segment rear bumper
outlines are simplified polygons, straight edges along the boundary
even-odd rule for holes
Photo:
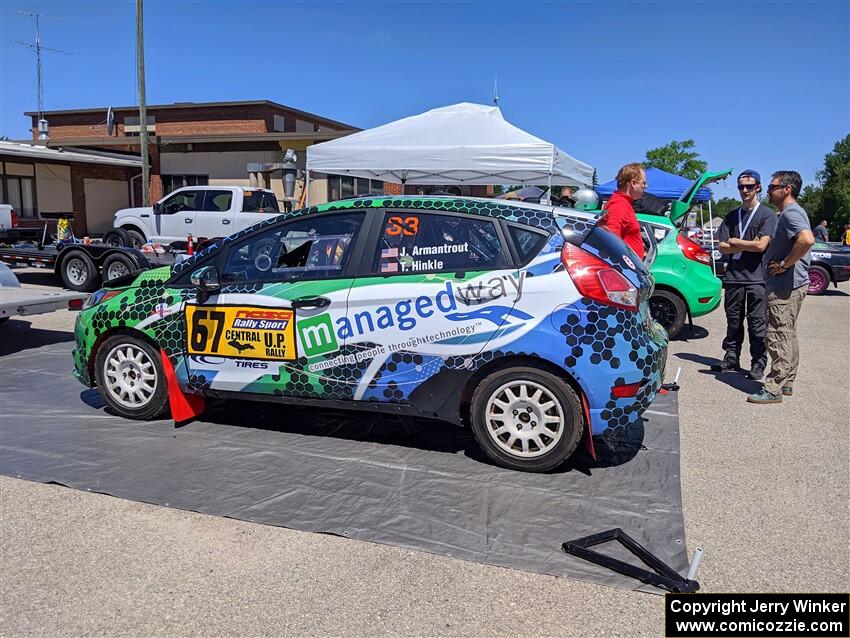
[[[630,371],[624,371],[623,375],[614,380],[603,403],[599,392],[595,401],[590,406],[591,430],[592,436],[597,436],[612,428],[623,428],[636,421],[654,400],[663,382],[667,359],[667,337],[662,328],[658,327],[659,332],[654,332],[652,340],[648,346],[646,355],[634,362],[636,366]],[[628,385],[640,382],[638,392],[633,397],[616,397],[611,390],[618,385]]]

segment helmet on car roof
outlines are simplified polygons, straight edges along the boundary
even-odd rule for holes
[[[571,198],[574,203],[573,208],[580,210],[598,210],[600,199],[598,194],[592,189],[588,188],[584,188],[577,191],[571,195]]]

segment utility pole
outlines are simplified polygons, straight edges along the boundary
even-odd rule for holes
[[[43,51],[62,53],[70,55],[70,52],[65,51],[42,46],[40,35],[40,18],[45,18],[53,20],[67,22],[64,18],[49,16],[32,12],[26,12],[18,10],[17,14],[34,18],[36,27],[36,36],[34,44],[19,41],[15,41],[22,45],[35,50],[36,54],[37,76],[37,99],[39,140],[46,143],[49,138],[47,123],[43,115],[43,99],[44,95],[41,53]]]
[[[137,74],[138,82],[140,131],[142,170],[142,200],[145,207],[150,206],[150,183],[148,145],[148,138],[145,91],[144,55],[143,34],[143,0],[136,0],[137,52]]]

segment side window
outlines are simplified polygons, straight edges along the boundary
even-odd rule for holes
[[[225,283],[249,281],[283,281],[326,278],[340,276],[349,260],[352,248],[363,221],[363,213],[348,213],[340,215],[316,215],[291,221],[247,238],[229,249],[222,277]]]
[[[242,212],[264,212],[275,213],[279,212],[277,201],[274,193],[263,191],[244,191],[243,196],[243,201]]]
[[[548,239],[548,235],[531,229],[511,224],[509,227],[509,232],[515,246],[521,264],[528,263],[542,248]]]
[[[445,272],[494,268],[503,265],[502,246],[494,222],[490,220],[410,211],[392,211],[385,214],[379,243],[373,269],[375,273]]]
[[[163,202],[163,211],[167,214],[172,214],[185,211],[196,211],[200,209],[203,197],[203,191],[187,190],[189,191],[181,191],[174,194]]]
[[[213,212],[226,212],[230,210],[232,201],[232,191],[207,190],[205,193],[204,203],[201,210]]]

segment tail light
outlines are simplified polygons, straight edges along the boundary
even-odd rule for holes
[[[11,227],[14,228],[18,227],[19,223],[18,221],[18,217],[16,212],[13,208],[10,213],[11,219]]]
[[[561,259],[562,263],[570,275],[578,291],[583,296],[610,305],[633,311],[638,310],[638,290],[619,272],[610,265],[601,259],[580,248],[569,243],[565,243],[561,253]]]
[[[711,257],[709,253],[703,249],[700,245],[684,236],[680,232],[677,236],[677,243],[686,258],[708,265],[711,265]]]

